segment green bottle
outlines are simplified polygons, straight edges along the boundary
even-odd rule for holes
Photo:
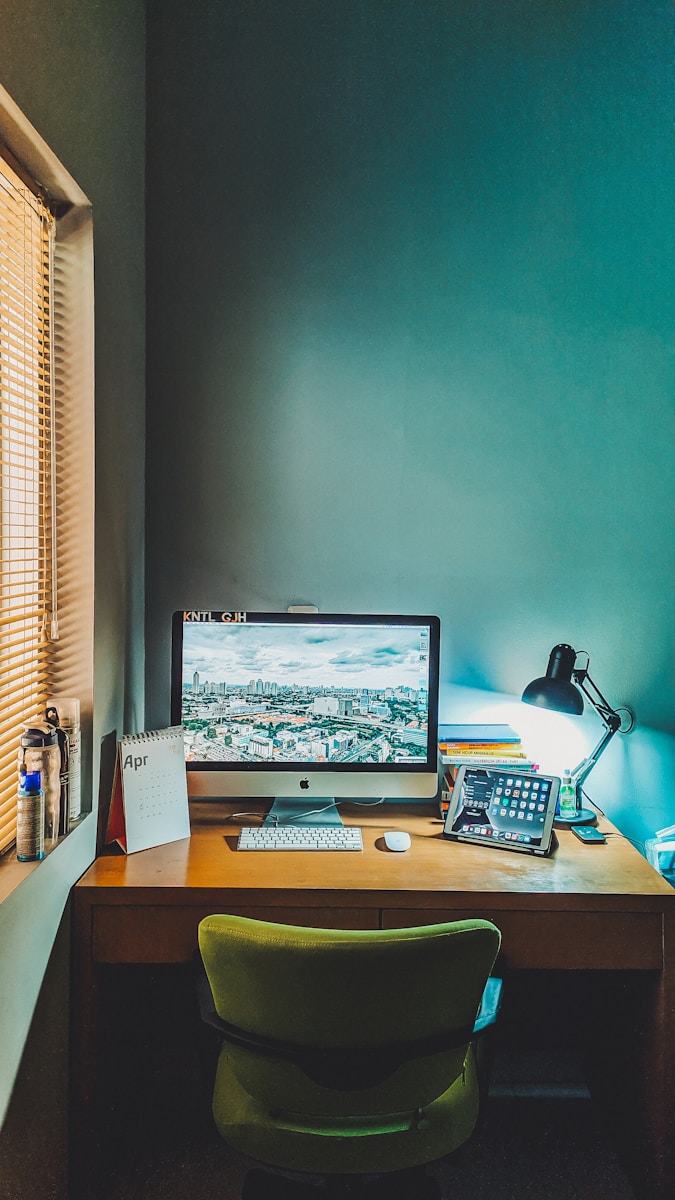
[[[566,770],[563,775],[559,796],[559,806],[560,818],[567,819],[573,818],[576,814],[576,794],[575,787],[572,781],[570,772]]]

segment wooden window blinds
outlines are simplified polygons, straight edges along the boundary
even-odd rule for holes
[[[49,684],[51,648],[58,635],[56,604],[56,565],[53,361],[54,218],[45,204],[0,155],[0,853],[15,839],[18,747],[23,724],[43,719]]]

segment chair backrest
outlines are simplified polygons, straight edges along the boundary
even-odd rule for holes
[[[424,1105],[447,1088],[462,1071],[471,1030],[485,984],[499,949],[500,933],[488,920],[461,921],[406,929],[354,931],[293,927],[226,915],[206,917],[199,926],[199,945],[219,1018],[255,1036],[319,1056],[328,1051],[329,1075],[319,1079],[300,1064],[284,1062],[234,1045],[229,1048],[233,1067],[248,1090],[272,1103],[338,1112],[344,1105],[368,1112],[385,1103],[390,1110]],[[363,1064],[364,1078],[358,1087],[330,1077],[330,1061]],[[380,1068],[383,1059],[392,1065],[383,1073]]]

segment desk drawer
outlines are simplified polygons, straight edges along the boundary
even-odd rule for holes
[[[660,913],[647,913],[555,911],[542,912],[520,911],[385,909],[382,914],[382,926],[386,928],[409,927],[413,925],[480,918],[492,920],[502,933],[502,957],[508,966],[515,969],[611,970],[663,970],[663,946],[662,917]]]
[[[99,963],[172,963],[189,962],[197,945],[197,927],[202,918],[220,910],[212,904],[208,906],[133,906],[117,905],[94,907],[92,911],[92,960]],[[350,908],[235,907],[230,906],[229,913],[292,925],[333,928],[369,929],[378,927],[378,910]]]

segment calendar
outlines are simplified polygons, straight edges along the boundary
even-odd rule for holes
[[[106,843],[117,842],[127,854],[188,837],[190,827],[183,733],[182,726],[124,736],[118,743]]]

